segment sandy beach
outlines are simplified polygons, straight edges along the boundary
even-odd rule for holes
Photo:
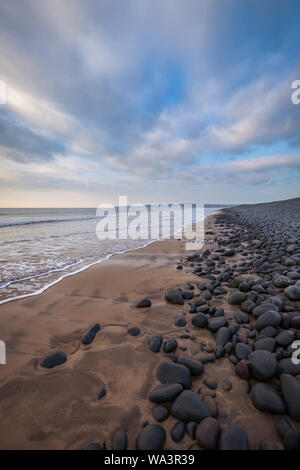
[[[155,374],[160,363],[175,360],[172,356],[166,358],[162,349],[159,353],[151,352],[148,345],[151,335],[162,334],[164,342],[175,337],[178,343],[176,354],[202,359],[215,351],[215,336],[206,329],[193,327],[188,305],[172,305],[163,297],[167,289],[179,287],[183,289],[199,282],[192,263],[183,263],[184,269],[175,269],[194,252],[186,252],[184,241],[170,240],[152,244],[142,249],[118,255],[79,274],[65,279],[40,295],[7,303],[0,306],[0,332],[7,345],[7,364],[1,366],[0,387],[0,449],[80,449],[95,441],[105,449],[111,449],[114,436],[118,430],[126,431],[128,439],[128,449],[135,449],[137,436],[145,422],[154,423],[153,410],[155,404],[148,400],[151,390],[160,384]],[[221,429],[237,422],[247,432],[249,448],[258,448],[260,442],[266,440],[277,443],[277,448],[283,448],[269,413],[263,413],[255,408],[245,390],[245,383],[235,372],[235,365],[225,357],[205,365],[205,373],[193,379],[191,388],[218,418]],[[200,449],[199,445],[186,434],[180,442],[175,443],[170,434],[177,419],[171,415],[162,424],[167,433],[164,449]],[[216,249],[220,229],[215,224],[216,216],[210,216],[206,221],[205,245],[202,251]],[[42,368],[40,362],[45,355],[58,350],[64,352],[68,358],[65,363],[51,369]],[[225,318],[232,319],[234,314],[240,310],[238,305],[228,305],[223,295],[214,297],[213,304],[218,308],[223,307]],[[101,328],[91,345],[82,344],[82,337],[97,322]],[[151,298],[152,305],[148,308],[136,308],[136,303],[143,298]],[[214,391],[202,382],[208,379],[217,382],[218,388]],[[178,317],[186,318],[185,327],[178,327],[173,324]],[[136,336],[131,336],[127,330],[137,326],[141,332]],[[230,258],[226,265],[232,265],[240,259],[238,255]],[[248,330],[241,325],[239,335],[247,334]],[[105,388],[106,395],[98,400],[99,392]],[[205,277],[200,282],[209,282]],[[225,387],[229,379],[230,387]]]

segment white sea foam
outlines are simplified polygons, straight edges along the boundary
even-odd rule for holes
[[[46,210],[36,209],[0,210],[0,304],[40,294],[66,277],[74,275],[108,259],[112,256],[141,248],[156,240],[99,240],[96,235],[96,228],[98,220],[95,209],[54,209]],[[207,216],[219,208],[210,208],[205,211]],[[148,223],[145,219],[143,226]]]

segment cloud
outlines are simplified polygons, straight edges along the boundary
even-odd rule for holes
[[[212,184],[220,182],[247,185],[259,185],[273,183],[273,184],[287,177],[291,180],[300,176],[300,154],[294,155],[281,155],[265,156],[242,160],[211,165],[202,166],[192,169],[196,182],[208,182]]]
[[[269,148],[284,150],[288,158],[299,149],[300,108],[291,104],[291,82],[300,76],[297,14],[300,10],[299,2],[292,0],[288,5],[283,3],[274,9],[272,1],[251,2],[229,1],[223,6],[216,0],[205,1],[191,0],[187,3],[179,0],[115,0],[113,4],[108,0],[54,0],[50,3],[37,0],[27,0],[18,6],[13,1],[0,4],[1,79],[6,81],[8,95],[6,108],[0,108],[0,159],[5,162],[6,172],[13,171],[15,162],[19,162],[18,171],[34,184],[34,175],[40,179],[43,172],[43,184],[54,189],[57,181],[78,187],[81,177],[85,187],[101,184],[123,182],[148,185],[160,181],[169,186],[170,195],[175,193],[170,181],[185,182],[192,169],[201,169],[202,177],[212,182],[211,172],[214,167],[219,180],[224,170],[224,178],[234,178],[232,164],[240,179],[255,184],[272,173],[272,181],[277,180],[282,166],[241,170],[233,160],[254,162],[259,151],[267,161],[272,162]]]

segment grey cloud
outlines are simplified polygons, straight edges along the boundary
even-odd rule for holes
[[[42,135],[23,125],[11,117],[0,115],[0,133],[1,137],[0,144],[0,153],[2,158],[7,157],[12,160],[25,162],[27,161],[52,159],[53,153],[64,153],[66,146],[53,137]]]

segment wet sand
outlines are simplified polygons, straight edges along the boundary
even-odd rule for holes
[[[151,390],[160,384],[155,375],[157,366],[166,359],[162,350],[157,354],[150,351],[148,345],[149,335],[161,333],[165,339],[176,337],[179,345],[187,348],[186,352],[176,351],[199,358],[208,354],[200,351],[200,341],[215,348],[214,336],[206,329],[197,329],[192,326],[187,303],[183,306],[175,306],[167,303],[163,295],[168,288],[185,286],[200,281],[191,268],[175,269],[181,259],[192,253],[186,251],[183,241],[171,240],[152,244],[144,248],[116,256],[77,275],[68,278],[37,296],[0,305],[0,335],[7,345],[7,364],[0,367],[0,449],[80,449],[93,440],[110,449],[115,432],[123,428],[128,434],[128,449],[135,449],[135,441],[144,421],[155,423],[152,413],[154,405],[148,398]],[[269,414],[257,411],[246,393],[243,381],[234,374],[234,364],[224,358],[213,364],[205,364],[205,372],[202,376],[193,378],[192,390],[201,398],[212,392],[202,383],[206,377],[217,380],[216,401],[219,409],[218,420],[221,428],[233,423],[240,423],[247,433],[251,449],[264,439],[275,440],[282,447]],[[166,449],[198,449],[197,444],[186,435],[177,445],[170,437],[170,430],[177,420],[171,416],[161,424],[167,431]],[[62,350],[68,357],[67,363],[50,370],[42,369],[39,364],[44,355],[55,350]],[[90,346],[85,346],[80,342],[84,334],[97,321],[102,327]],[[225,316],[232,317],[238,307],[228,305],[223,299],[214,299],[214,305],[225,307]],[[145,296],[152,300],[151,308],[137,309],[134,304]],[[174,326],[174,320],[185,311],[188,326],[179,328]],[[134,325],[141,329],[139,336],[131,337],[126,330]],[[233,389],[225,393],[222,387],[223,379],[230,379]],[[215,230],[213,215],[206,220],[206,231]],[[195,340],[179,338],[187,328],[195,336]],[[205,248],[214,247],[213,236],[207,235]],[[97,400],[98,394],[104,385],[107,392],[104,398]]]

